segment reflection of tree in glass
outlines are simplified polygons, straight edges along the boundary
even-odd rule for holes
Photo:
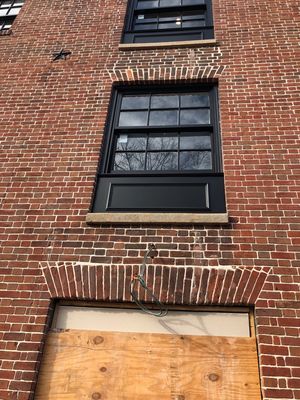
[[[173,170],[178,168],[177,163],[177,153],[171,152],[159,152],[155,153],[148,153],[147,158],[147,169],[150,170]]]
[[[180,169],[183,170],[207,169],[211,169],[211,153],[207,151],[198,152],[196,151],[190,151],[188,152],[182,152],[180,155]]]
[[[173,152],[166,152],[163,151],[159,152],[149,152],[147,155],[147,170],[171,170],[178,169],[178,160],[177,153]],[[174,136],[165,136],[161,137],[149,137],[148,148],[150,150],[177,150],[178,146],[178,137]]]
[[[121,136],[121,137],[118,138],[117,146],[117,150],[128,151],[138,151],[145,150],[146,144],[146,138],[145,136],[139,137],[129,137],[125,138]]]
[[[145,154],[143,153],[131,153],[127,152],[129,153],[118,153],[115,155],[114,170],[126,171],[139,170],[144,170],[144,166]]]
[[[160,137],[157,136],[153,137],[149,137],[148,146],[148,150],[177,150],[178,146],[178,137],[176,136],[166,136]]]

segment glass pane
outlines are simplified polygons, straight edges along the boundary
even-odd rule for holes
[[[8,9],[0,9],[0,16],[5,16],[7,13]]]
[[[147,170],[177,170],[178,168],[177,156],[177,152],[160,152],[156,153],[148,153],[147,156]]]
[[[12,25],[10,22],[9,24],[5,24],[3,27],[3,29],[10,29]],[[1,26],[0,24],[0,28],[1,30]]]
[[[193,94],[189,95],[182,95],[181,98],[181,106],[182,108],[201,107],[208,107],[209,105],[209,96],[206,94]]]
[[[201,27],[205,26],[205,21],[201,20],[195,20],[193,21],[185,21],[182,23],[182,27],[185,28]]]
[[[153,14],[150,15],[152,16],[148,15],[149,16],[139,15],[136,19],[136,23],[144,23],[157,22],[157,16],[153,16]],[[142,17],[144,18],[141,18]]]
[[[155,30],[157,29],[157,25],[156,23],[154,24],[135,24],[134,30]]]
[[[176,136],[167,136],[161,137],[149,137],[148,142],[148,150],[177,150],[178,146],[178,137]]]
[[[0,8],[2,8],[6,7],[6,8],[11,6],[12,2],[13,1],[8,0],[10,1],[5,1],[1,2]]]
[[[180,115],[180,124],[182,125],[203,124],[210,124],[210,110],[202,109],[190,109],[192,110],[186,109],[182,109]]]
[[[21,9],[21,7],[15,7],[17,8],[13,8],[9,11],[8,15],[18,15],[18,14]]]
[[[181,17],[179,13],[173,13],[169,12],[171,13],[163,13],[159,15],[159,22],[167,22],[177,20],[181,20]]]
[[[153,95],[151,99],[151,109],[155,109],[174,108],[179,108],[179,99],[178,95]]]
[[[180,155],[180,170],[207,170],[212,169],[211,152],[209,151],[198,151],[200,152],[194,151],[189,151],[187,152],[181,152]]]
[[[181,22],[177,22],[175,21],[173,22],[163,23],[159,23],[158,25],[158,29],[176,29],[181,27]]]
[[[149,103],[149,96],[125,96],[122,98],[121,109],[124,110],[144,109],[148,109]]]
[[[123,134],[125,135],[120,135],[117,139],[117,144],[116,149],[118,150],[129,151],[137,151],[146,150],[146,147],[147,139],[145,135],[141,136],[130,136]]]
[[[198,5],[205,4],[205,0],[182,0],[182,4],[183,6],[188,5]]]
[[[142,0],[138,2],[137,9],[152,8],[157,8],[158,6],[158,0],[152,0],[148,1],[144,0]]]
[[[160,0],[160,7],[164,7],[179,6],[181,5],[181,0]]]
[[[211,149],[211,140],[210,136],[181,136],[180,139],[180,149],[186,149],[184,150],[195,149]]]
[[[120,112],[119,121],[119,126],[146,126],[147,124],[148,111],[129,111],[127,112]]]
[[[161,126],[170,125],[178,125],[178,111],[176,110],[166,110],[164,111],[151,111],[150,114],[150,118],[149,125],[152,126],[158,126],[163,125]]]
[[[201,14],[197,13],[197,14],[194,12],[185,12],[183,13],[182,14],[182,18],[183,20],[187,20],[204,19],[204,14]]]
[[[129,171],[144,170],[145,154],[146,153],[116,153],[113,168],[113,170],[124,171]]]

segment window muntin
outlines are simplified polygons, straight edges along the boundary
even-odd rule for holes
[[[0,31],[2,31],[10,29],[14,20],[19,13],[23,5],[25,0],[0,0]]]
[[[219,167],[216,134],[215,88],[209,87],[208,90],[195,90],[195,88],[180,91],[155,89],[146,91],[139,89],[131,92],[120,90],[117,97],[111,132],[110,147],[108,152],[105,171],[110,174],[121,174],[178,173],[217,173]]]
[[[212,38],[213,34],[211,4],[211,0],[132,0],[129,3],[128,15],[124,35],[124,42],[134,42],[132,43],[146,42],[186,40],[205,39]]]

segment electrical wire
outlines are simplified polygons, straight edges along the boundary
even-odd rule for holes
[[[133,276],[130,283],[130,292],[131,296],[134,301],[142,311],[150,315],[158,317],[162,317],[167,316],[168,310],[164,304],[157,298],[153,292],[147,285],[144,278],[145,273],[147,266],[147,261],[148,257],[154,257],[155,248],[154,244],[150,244],[149,248],[144,257],[142,265],[140,269],[140,273]],[[158,308],[158,310],[153,310],[147,307],[142,301],[138,299],[138,296],[136,290],[137,283],[145,290],[146,294],[150,297],[150,301],[155,304]]]

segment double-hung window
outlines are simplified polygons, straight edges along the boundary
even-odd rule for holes
[[[105,142],[102,153],[93,212],[165,212],[200,212],[225,213],[223,178],[221,167],[219,145],[217,99],[217,88],[212,86],[188,86],[181,87],[171,86],[120,88],[115,90],[112,101],[113,105]]]
[[[25,0],[0,0],[0,32],[3,31],[10,29],[16,17],[20,11],[23,5]]]
[[[122,42],[129,43],[162,42],[166,42],[208,39],[213,38],[213,26],[211,4],[211,0],[130,0],[129,2],[124,34]]]

